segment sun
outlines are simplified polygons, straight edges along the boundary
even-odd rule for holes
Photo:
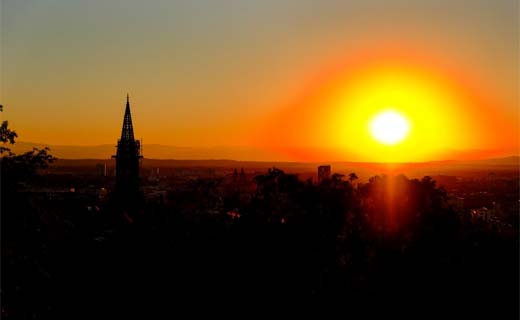
[[[380,143],[387,145],[395,145],[401,142],[408,136],[410,129],[410,123],[403,114],[393,110],[387,110],[379,113],[369,122],[369,130],[373,138]]]
[[[271,117],[266,117],[263,126],[255,134],[258,143],[296,159],[311,161],[318,160],[323,161],[331,158],[365,162],[422,162],[459,156],[459,150],[477,150],[485,144],[492,146],[492,132],[486,121],[493,113],[493,102],[485,97],[474,96],[474,92],[466,87],[473,82],[464,75],[453,74],[448,70],[437,70],[435,65],[416,64],[412,61],[386,61],[382,58],[343,67],[330,76],[326,74],[316,78],[315,87],[309,86],[292,102]],[[484,112],[474,112],[477,107]],[[492,121],[498,123],[506,120]]]

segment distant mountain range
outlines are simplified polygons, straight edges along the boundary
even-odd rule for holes
[[[180,147],[155,144],[147,144],[143,146],[143,153],[146,158],[155,159],[180,159],[184,160],[197,159],[223,159],[246,160],[268,161],[274,159],[286,161],[291,160],[284,155],[267,151],[258,148],[248,147],[208,147],[204,148]],[[13,152],[17,153],[30,150],[34,147],[38,148],[49,147],[53,155],[60,159],[107,159],[116,153],[116,146],[108,144],[89,146],[57,145],[50,145],[42,143],[22,142],[18,142],[10,147]]]
[[[291,157],[284,153],[252,147],[180,147],[156,144],[146,144],[143,148],[144,157],[148,159],[165,160],[193,160],[196,162],[212,162],[209,160],[231,160],[254,163],[259,162],[279,163],[284,162],[297,163]],[[22,142],[18,142],[10,147],[13,152],[18,153],[30,150],[35,147],[38,148],[49,147],[53,155],[59,159],[110,159],[115,154],[116,149],[115,145],[108,144],[89,146],[57,145],[50,145],[42,143]],[[491,151],[488,159],[474,160],[456,160],[434,161],[426,162],[428,166],[437,165],[480,166],[510,166],[514,167],[519,165],[520,159],[518,156],[501,157],[494,157]],[[455,155],[454,159],[472,159],[474,154],[480,154],[475,150],[460,152],[449,152]],[[333,163],[347,163],[358,164],[361,162],[327,161]],[[308,164],[315,163],[319,163],[316,161],[312,161]],[[364,162],[363,165],[369,165],[369,163]],[[420,166],[420,162],[413,165]]]

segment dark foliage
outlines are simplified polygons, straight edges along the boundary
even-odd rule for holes
[[[180,189],[171,189],[163,204],[142,204],[131,221],[125,218],[125,213],[107,204],[98,211],[89,211],[81,199],[64,199],[57,203],[47,198],[16,192],[3,210],[2,221],[2,308],[5,318],[75,318],[83,316],[98,318],[142,314],[147,317],[181,314],[185,311],[197,314],[203,311],[237,313],[240,307],[248,307],[246,317],[260,310],[273,310],[294,305],[297,313],[321,304],[350,316],[368,318],[377,315],[418,317],[450,315],[467,318],[485,316],[514,319],[518,316],[518,235],[505,235],[454,211],[447,203],[446,193],[428,176],[420,180],[397,177],[378,176],[355,186],[341,175],[334,175],[318,185],[274,168],[255,178],[255,190],[245,195],[238,186],[223,192],[220,179],[198,179]]]

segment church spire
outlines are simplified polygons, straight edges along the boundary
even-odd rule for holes
[[[120,200],[123,201],[123,205],[130,208],[133,200],[139,192],[139,162],[142,157],[140,153],[141,149],[140,142],[139,140],[135,140],[134,135],[130,107],[129,96],[127,93],[127,98],[122,130],[121,137],[118,141],[117,146],[117,152],[115,156],[113,156],[116,160],[116,179],[115,190]]]
[[[131,116],[129,99],[129,95],[127,93],[127,99],[125,112],[124,117],[121,139],[123,141],[134,141],[134,136],[132,120]]]

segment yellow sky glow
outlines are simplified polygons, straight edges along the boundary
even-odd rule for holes
[[[426,68],[394,63],[361,66],[344,74],[336,80],[317,88],[299,103],[280,114],[280,119],[271,122],[275,127],[284,128],[268,139],[270,144],[276,143],[283,149],[283,145],[297,145],[302,142],[317,149],[336,149],[336,158],[362,159],[366,161],[389,162],[425,161],[449,156],[449,150],[479,149],[507,147],[511,140],[511,134],[515,129],[515,122],[488,105],[487,101],[465,88],[462,81],[458,82],[448,76],[442,76]],[[498,132],[493,128],[496,123],[501,123],[504,131]],[[314,159],[319,156],[315,154],[306,154],[307,159]],[[290,115],[294,116],[293,120],[280,124]],[[382,116],[384,121],[390,114],[390,124],[377,118]],[[374,130],[374,123],[379,127]]]

